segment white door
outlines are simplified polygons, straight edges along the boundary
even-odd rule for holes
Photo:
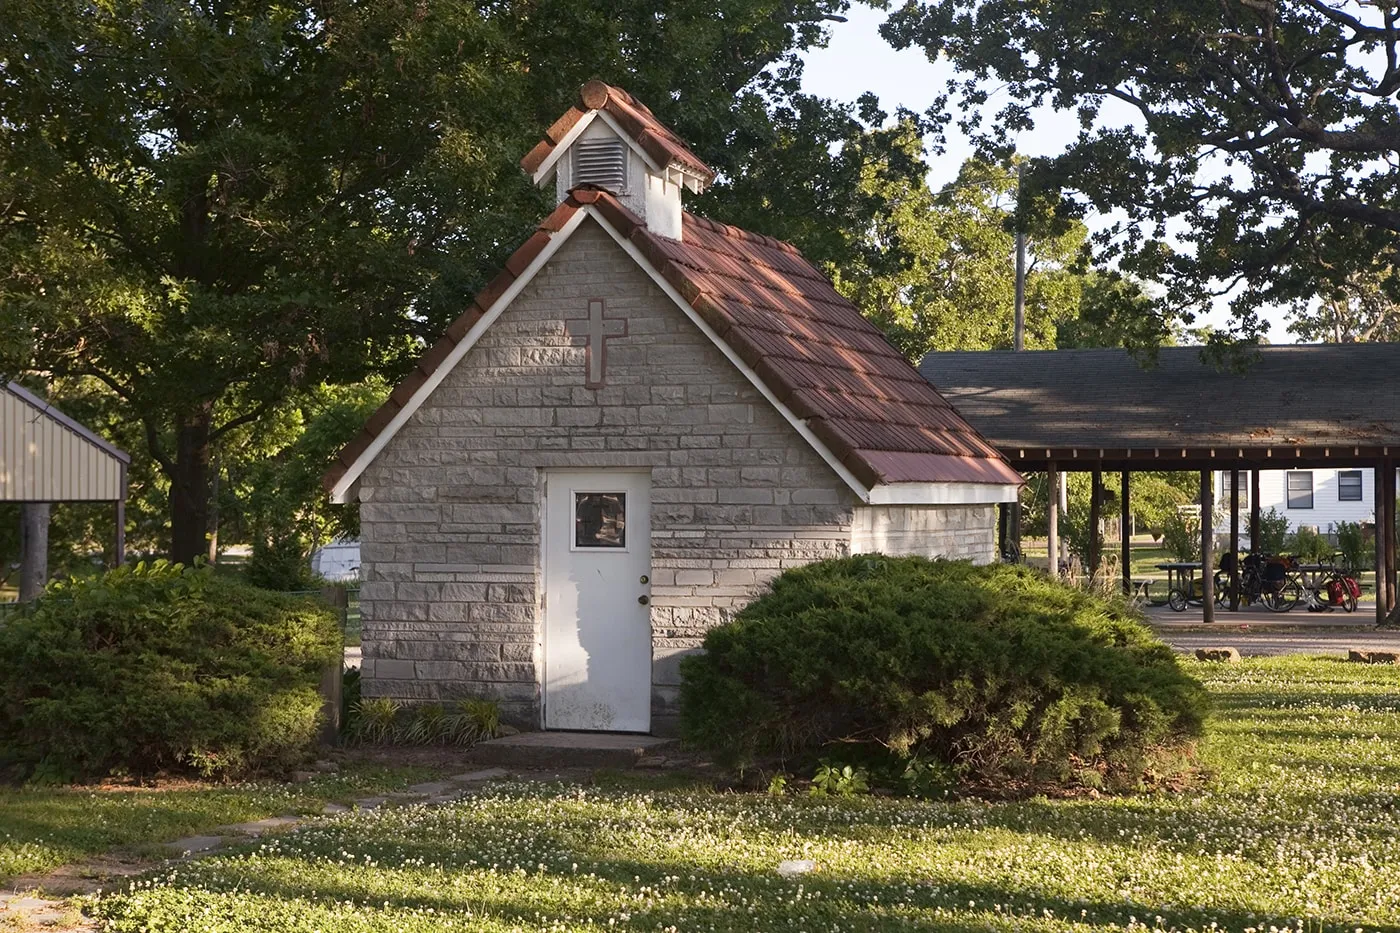
[[[544,688],[545,729],[633,732],[649,732],[652,653],[650,614],[650,475],[609,471],[552,471],[547,474],[543,556],[545,583]]]

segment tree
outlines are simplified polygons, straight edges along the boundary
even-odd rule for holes
[[[1345,281],[1331,287],[1315,302],[1296,309],[1289,327],[1290,331],[1306,342],[1391,342],[1400,340],[1400,305],[1388,292],[1391,287],[1392,269],[1386,268],[1380,275],[1354,274]]]
[[[169,481],[171,556],[187,562],[202,552],[208,517],[210,449],[232,431],[261,420],[297,388],[327,380],[354,381],[406,354],[414,326],[442,319],[447,285],[475,272],[461,267],[455,243],[472,235],[479,206],[509,202],[493,135],[476,129],[508,118],[514,94],[487,64],[501,46],[493,27],[465,7],[399,3],[330,3],[306,9],[254,2],[69,4],[19,0],[0,11],[0,207],[0,245],[7,268],[2,291],[7,337],[29,336],[19,368],[100,380],[142,426],[147,453]]]
[[[326,0],[292,7],[253,0],[106,0],[97,4],[17,0],[0,6],[0,344],[0,370],[104,388],[112,422],[132,423],[167,495],[171,556],[185,562],[204,552],[215,453],[275,418],[293,396],[323,383],[354,384],[377,372],[395,380],[488,279],[548,207],[515,163],[592,77],[630,86],[725,175],[696,208],[741,219],[798,190],[774,151],[802,158],[816,199],[777,232],[836,262],[852,248],[842,230],[870,206],[852,195],[862,161],[840,151],[862,126],[854,109],[798,95],[802,51],[822,41],[826,22],[839,16],[845,0],[677,0],[596,5],[576,0],[504,3]]]
[[[829,267],[839,290],[861,308],[912,361],[931,351],[1010,348],[1013,340],[1016,171],[972,158],[963,165],[956,180],[935,193],[918,173],[889,170],[889,160],[873,160],[864,165],[861,190],[878,208],[863,233],[869,248]],[[1064,224],[1056,235],[1052,219],[1042,218],[1028,237],[1026,344],[1031,349],[1061,346],[1121,346],[1160,324],[1155,304],[1134,282],[1114,272],[1086,269],[1083,252],[1088,233],[1081,223]],[[921,158],[921,127],[907,121],[887,131],[896,149],[912,159]]]
[[[1061,349],[1082,348],[1127,347],[1149,357],[1157,347],[1177,345],[1180,339],[1180,329],[1165,311],[1162,302],[1152,299],[1137,282],[1114,270],[1095,269],[1085,275],[1080,286],[1077,314],[1058,319],[1054,345]]]
[[[895,47],[921,46],[931,57],[946,55],[962,72],[951,89],[961,104],[964,124],[988,153],[1000,152],[1035,124],[1033,109],[1045,105],[1076,114],[1083,129],[1061,154],[1035,162],[1027,183],[1039,196],[1064,195],[1066,219],[1094,210],[1125,216],[1096,241],[1104,255],[1117,255],[1125,272],[1166,284],[1176,312],[1187,318],[1218,295],[1230,294],[1239,336],[1258,334],[1257,309],[1267,304],[1295,305],[1388,263],[1400,240],[1400,141],[1394,97],[1400,86],[1400,10],[1395,4],[1320,0],[1194,0],[1183,2],[1069,0],[1035,5],[1016,0],[908,0],[882,28]],[[989,120],[983,117],[991,78],[1003,83],[1009,99]],[[1391,301],[1400,295],[1400,283],[1387,276],[1377,284]]]

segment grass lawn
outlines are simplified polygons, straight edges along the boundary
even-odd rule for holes
[[[115,930],[435,931],[439,930],[828,931],[976,931],[1211,930],[1400,931],[1400,669],[1292,658],[1195,668],[1218,701],[1212,735],[1203,753],[1216,775],[1206,788],[1181,794],[1122,799],[927,802],[868,797],[843,800],[734,794],[656,781],[587,786],[506,784],[443,809],[408,807],[328,818],[304,830],[168,870],[88,905]],[[783,859],[815,859],[818,872],[786,880],[775,871]]]
[[[166,842],[226,825],[277,815],[319,813],[327,802],[339,802],[424,779],[425,769],[356,767],[342,774],[326,775],[304,784],[256,783],[223,786],[189,783],[148,790],[129,788],[0,789],[0,881],[19,875],[41,872],[115,849],[141,854],[151,844]]]

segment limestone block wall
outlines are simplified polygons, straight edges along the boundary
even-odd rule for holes
[[[981,565],[996,560],[996,534],[997,512],[995,505],[967,505],[945,506],[913,505],[909,506],[861,506],[854,511],[852,553],[878,552],[898,556],[944,557],[970,560]]]
[[[386,447],[360,480],[364,694],[413,701],[445,699],[466,693],[498,697],[512,719],[531,728],[539,724],[541,494],[545,469],[650,468],[652,487],[653,729],[666,731],[674,714],[678,658],[697,647],[706,629],[729,618],[785,567],[851,552],[855,498],[834,472],[601,228],[589,221],[574,234]],[[585,388],[585,348],[565,334],[566,321],[587,321],[589,299],[604,299],[607,318],[627,321],[627,335],[608,339],[605,387]]]

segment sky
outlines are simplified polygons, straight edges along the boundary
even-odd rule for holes
[[[887,14],[862,5],[852,5],[847,22],[831,24],[829,46],[807,54],[803,85],[808,94],[849,102],[868,90],[874,92],[887,112],[901,105],[917,112],[925,111],[955,71],[947,62],[931,63],[920,49],[893,50],[877,32]],[[1035,129],[1016,139],[1018,149],[1029,156],[1048,155],[1060,152],[1079,130],[1074,115],[1044,111],[1037,113]],[[933,159],[930,183],[936,188],[955,179],[960,165],[972,154],[972,147],[953,124],[948,125],[946,153]],[[1268,316],[1270,343],[1291,343],[1297,340],[1288,332],[1281,312]],[[1222,326],[1229,320],[1229,311],[1221,306],[1195,323]],[[996,109],[1000,102],[993,96],[988,106]]]

